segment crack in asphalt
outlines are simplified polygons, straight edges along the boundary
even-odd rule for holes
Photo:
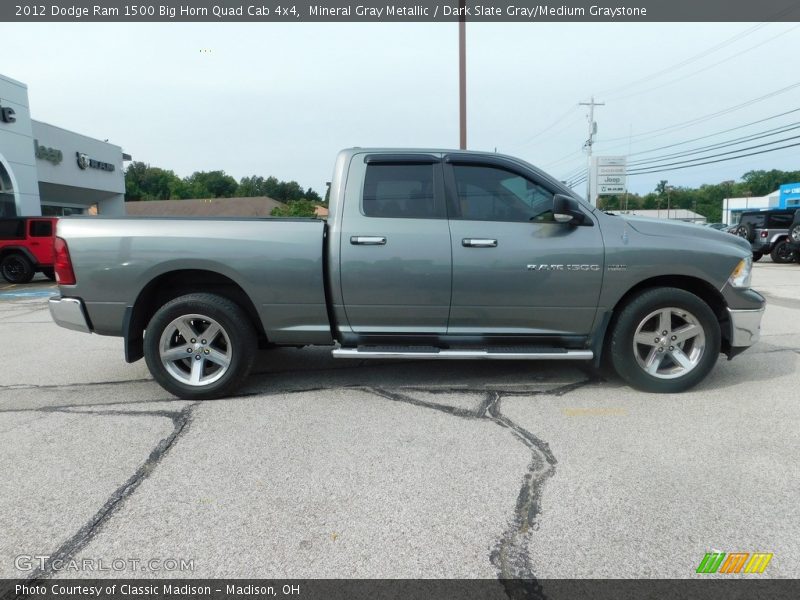
[[[546,598],[535,574],[529,552],[529,545],[532,532],[538,529],[538,519],[541,513],[541,502],[544,485],[554,474],[557,461],[548,443],[502,414],[501,403],[504,396],[535,395],[562,396],[576,390],[597,382],[596,377],[564,385],[548,390],[527,391],[515,390],[508,393],[498,390],[484,391],[484,396],[478,408],[473,410],[428,402],[399,392],[377,387],[364,387],[363,390],[393,401],[434,410],[465,419],[487,419],[506,429],[530,450],[532,456],[518,493],[513,517],[491,551],[489,558],[509,598],[538,600]],[[414,388],[414,390],[433,393],[425,388]],[[453,390],[438,390],[434,393],[446,393]],[[460,392],[475,391],[458,388]]]
[[[547,480],[553,476],[557,460],[546,442],[502,413],[501,406],[504,397],[532,396],[562,396],[591,384],[603,381],[597,376],[583,380],[541,390],[521,389],[478,389],[466,387],[405,387],[393,390],[371,386],[317,387],[266,392],[257,391],[205,402],[224,402],[249,397],[347,389],[363,391],[385,399],[445,413],[455,417],[473,420],[488,420],[507,430],[531,452],[531,459],[523,476],[512,517],[488,555],[508,598],[540,600],[546,598],[536,577],[530,558],[529,545],[532,533],[538,529],[543,489]],[[69,561],[97,535],[104,525],[122,506],[124,502],[153,471],[190,425],[194,410],[202,402],[193,402],[179,411],[161,410],[136,411],[114,410],[84,410],[99,407],[152,403],[186,402],[178,399],[154,399],[147,400],[49,406],[31,409],[4,409],[0,412],[34,412],[105,416],[114,415],[170,418],[173,424],[173,431],[154,448],[147,459],[126,482],[117,488],[89,521],[53,553],[45,563],[26,578],[27,583],[51,576],[53,561]],[[457,393],[480,393],[483,397],[478,407],[474,410],[426,401],[409,395],[415,391],[437,395]],[[150,379],[84,384],[89,386],[150,381]],[[76,387],[79,383],[66,386],[30,386],[35,387]]]
[[[199,404],[195,402],[179,411],[138,411],[134,412],[118,411],[76,411],[63,408],[54,408],[40,409],[46,412],[58,412],[82,415],[110,415],[165,417],[171,419],[174,431],[160,441],[130,478],[117,488],[89,521],[44,561],[43,565],[31,572],[26,578],[26,583],[33,583],[52,574],[54,561],[68,562],[97,535],[104,525],[121,507],[123,503],[153,471],[179,438],[187,431],[192,419],[194,408]],[[24,595],[10,594],[6,599],[24,598]]]
[[[89,382],[65,384],[22,384],[0,385],[0,391],[7,390],[51,389],[67,389],[79,387],[92,387],[106,385],[118,385],[131,383],[152,382],[152,378],[141,378],[130,380],[121,380],[94,382]]]

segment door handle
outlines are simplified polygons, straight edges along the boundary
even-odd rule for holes
[[[466,247],[483,248],[497,247],[497,239],[473,238],[463,238],[462,241],[462,246]]]
[[[385,245],[387,240],[385,236],[351,236],[350,241],[351,245]]]

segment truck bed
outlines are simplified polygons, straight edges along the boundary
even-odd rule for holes
[[[231,280],[252,300],[266,336],[274,343],[285,344],[332,343],[326,306],[323,264],[324,221],[312,219],[257,218],[163,218],[159,217],[115,218],[79,217],[60,219],[57,235],[68,240],[69,252],[75,266],[76,286],[62,286],[63,294],[86,298],[86,309],[94,332],[105,335],[120,335],[127,308],[138,298],[148,284],[152,285],[160,276],[184,271],[216,273]]]

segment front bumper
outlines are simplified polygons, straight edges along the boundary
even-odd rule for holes
[[[746,310],[727,309],[729,317],[731,329],[730,346],[733,348],[745,348],[751,346],[757,342],[760,338],[761,321],[765,308],[761,307],[760,309]]]
[[[80,299],[56,297],[49,300],[49,309],[52,317],[56,324],[65,328],[87,333],[91,333],[91,329],[89,323],[83,303]]]

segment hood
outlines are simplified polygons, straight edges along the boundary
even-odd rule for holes
[[[739,236],[715,229],[694,224],[653,218],[624,215],[615,215],[619,218],[624,220],[634,229],[643,235],[669,237],[677,237],[708,240],[727,244],[750,253],[751,249],[750,244]]]

